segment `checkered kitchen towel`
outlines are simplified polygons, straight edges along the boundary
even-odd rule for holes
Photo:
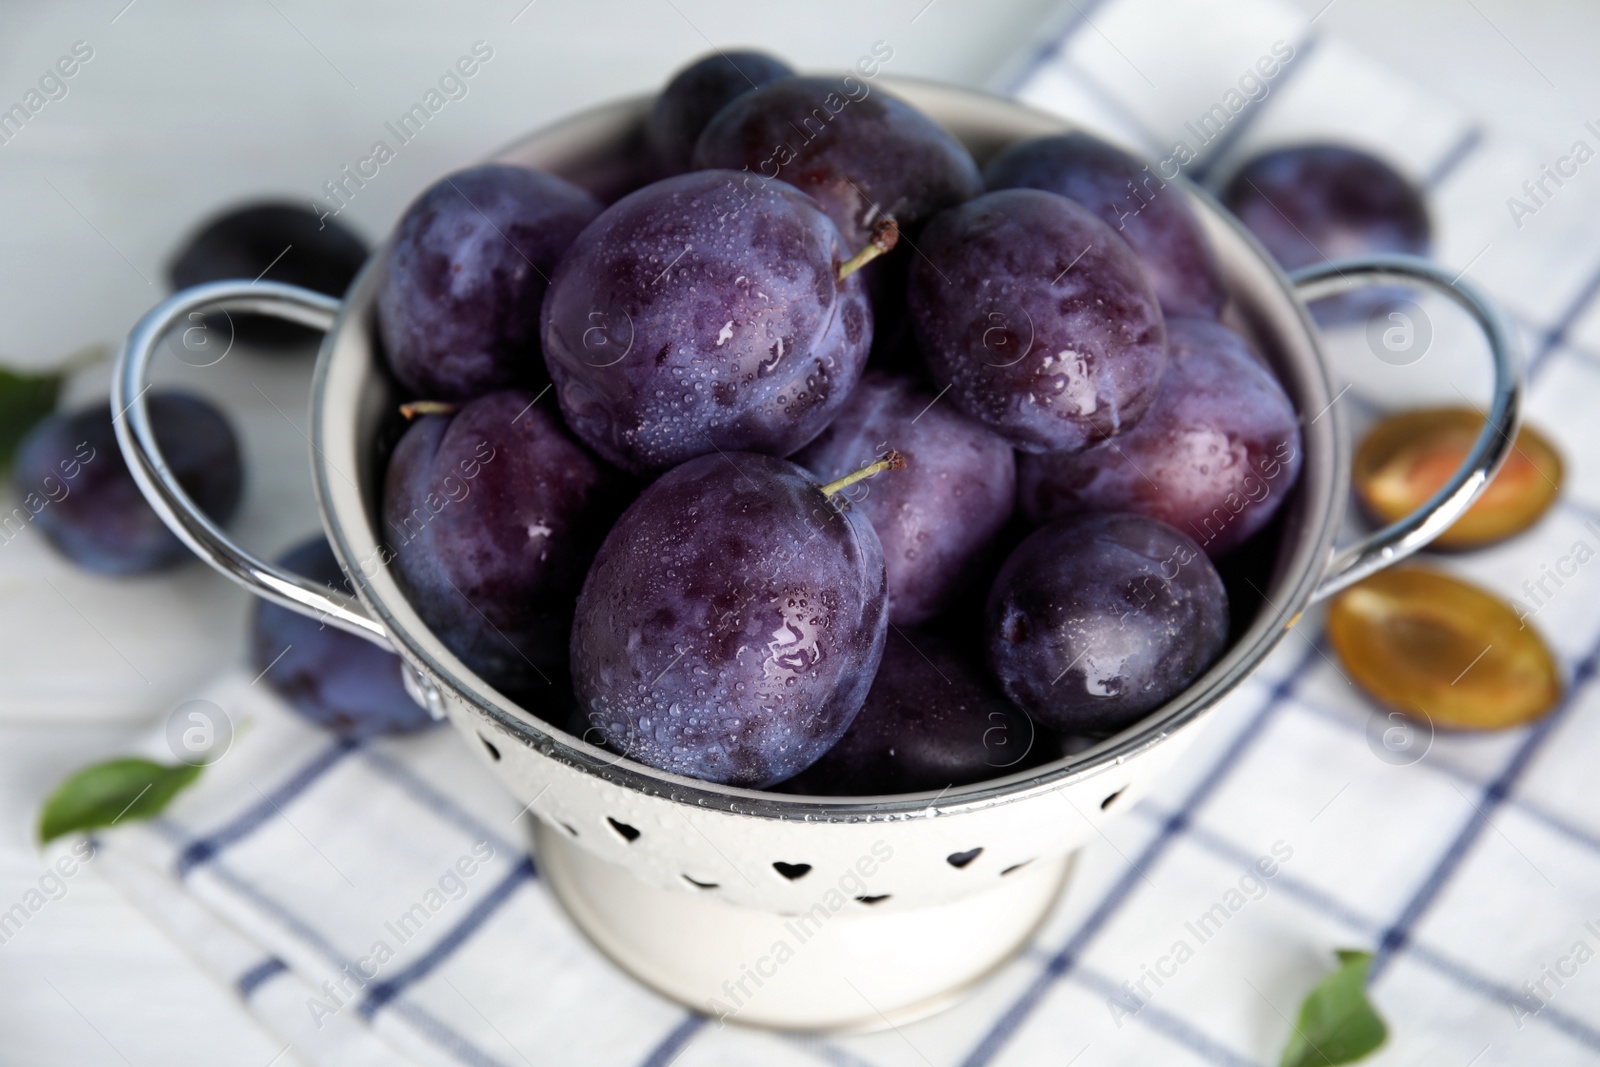
[[[1376,1064],[1578,1064],[1600,1057],[1600,803],[1591,766],[1600,747],[1600,605],[1592,572],[1538,585],[1550,571],[1571,572],[1576,547],[1600,548],[1600,423],[1591,414],[1600,374],[1600,183],[1573,181],[1530,202],[1522,187],[1549,162],[1327,36],[1278,0],[1239,0],[1222,19],[1198,0],[1075,0],[1000,86],[1032,104],[1069,115],[1204,180],[1272,142],[1316,136],[1371,147],[1427,186],[1436,222],[1438,258],[1493,293],[1519,325],[1531,377],[1529,416],[1560,442],[1570,466],[1567,496],[1535,530],[1506,546],[1437,562],[1522,602],[1571,674],[1567,701],[1543,722],[1487,736],[1437,736],[1422,758],[1394,756],[1377,737],[1389,725],[1351,688],[1311,623],[1296,628],[1270,662],[1219,709],[1196,749],[1154,795],[1086,849],[1069,893],[1032,948],[949,1013],[882,1034],[822,1040],[720,1028],[643,990],[606,964],[558,913],[524,851],[525,819],[448,732],[351,746],[300,725],[245,678],[224,680],[204,695],[254,727],[160,822],[104,836],[104,867],[212,968],[307,1063],[818,1064],[1274,1064],[1300,997],[1329,967],[1334,946],[1376,948],[1374,998],[1394,1029]],[[1359,430],[1381,406],[1486,396],[1483,348],[1461,316],[1430,301],[1431,354],[1407,368],[1377,362],[1357,331],[1330,345],[1350,388],[1331,413]],[[1254,877],[1261,856],[1277,859],[1273,878]],[[1229,919],[1199,923],[1220,902]],[[1508,196],[1535,209],[1513,216]]]

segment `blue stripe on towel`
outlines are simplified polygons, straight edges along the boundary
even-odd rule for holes
[[[266,959],[247,970],[236,979],[234,984],[238,995],[247,1001],[259,987],[272,978],[288,971],[288,966],[280,959],[274,956]]]
[[[1025,992],[1014,1001],[962,1062],[962,1067],[981,1067],[991,1061],[1059,978],[1071,971],[1092,939],[1108,924],[1145,878],[1144,871],[1161,858],[1173,842],[1185,831],[1191,814],[1220,787],[1250,749],[1264,734],[1266,725],[1282,707],[1293,688],[1320,657],[1320,651],[1310,643],[1298,662],[1274,687],[1259,710],[1235,735],[1227,748],[1186,798],[1179,811],[1169,818],[1130,868],[1113,886]]]
[[[536,877],[532,859],[525,856],[500,882],[475,904],[465,917],[419,958],[392,978],[374,984],[368,988],[359,1008],[360,1015],[368,1019],[411,985],[423,979],[443,962],[483,924],[512,894],[520,885]]]
[[[282,808],[291,802],[358,747],[361,743],[341,738],[306,763],[287,781],[219,829],[192,841],[180,852],[176,862],[176,873],[179,878],[186,877],[191,871],[215,858],[222,850],[248,836],[280,813]]]

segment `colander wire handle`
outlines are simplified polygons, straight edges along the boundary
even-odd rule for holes
[[[1513,336],[1501,313],[1477,288],[1426,259],[1403,255],[1375,255],[1331,262],[1295,271],[1289,276],[1301,299],[1308,302],[1374,285],[1421,285],[1447,296],[1471,315],[1487,339],[1493,372],[1493,391],[1484,426],[1461,466],[1442,487],[1417,510],[1333,555],[1312,598],[1319,601],[1417,552],[1446,530],[1479,496],[1512,449],[1520,415],[1522,385],[1518,355]]]
[[[166,525],[201,559],[257,596],[392,649],[386,633],[358,601],[260,559],[237,544],[198,508],[167,466],[157,442],[146,399],[148,366],[158,343],[171,327],[199,311],[225,311],[268,315],[326,332],[332,327],[341,304],[337,299],[314,291],[280,283],[238,280],[209,283],[182,290],[151,310],[133,328],[118,355],[113,378],[114,427],[122,453],[139,488]]]

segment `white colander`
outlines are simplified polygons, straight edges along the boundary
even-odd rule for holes
[[[1292,282],[1211,198],[1180,181],[1216,250],[1231,296],[1226,318],[1269,359],[1302,417],[1304,462],[1265,599],[1253,621],[1216,664],[1177,698],[1112,739],[1046,766],[939,794],[813,799],[727,787],[660,772],[583,742],[508,701],[459,662],[420,620],[386,566],[378,516],[384,463],[379,430],[396,403],[372,324],[381,248],[340,301],[279,283],[218,282],[181,292],[150,312],[134,329],[119,358],[113,397],[119,441],[140,487],[171,528],[201,557],[257,594],[373,640],[403,656],[410,693],[436,715],[448,717],[488,767],[535,816],[534,847],[545,879],[579,927],[629,973],[692,1008],[745,1023],[817,1030],[873,1026],[933,1010],[1020,949],[1066,885],[1072,854],[1151,786],[1188,746],[1210,709],[1259,663],[1310,603],[1418,549],[1467,508],[1506,454],[1515,431],[1520,392],[1509,331],[1481,295],[1422,260],[1382,256],[1303,272]],[[143,396],[148,362],[162,334],[194,310],[219,309],[276,315],[327,331],[313,380],[311,466],[326,533],[360,597],[352,603],[246,553],[197,510],[162,462]],[[1421,511],[1336,555],[1332,546],[1347,499],[1347,444],[1338,417],[1317,418],[1334,400],[1318,339],[1301,301],[1363,286],[1398,282],[1438,288],[1473,315],[1488,337],[1496,377],[1488,421],[1460,472]],[[642,97],[588,111],[508,147],[495,160],[536,166],[604,191],[623,185],[640,153],[640,128],[650,102]],[[946,126],[982,159],[1014,139],[1070,129],[1069,123],[998,98],[926,83],[884,79],[890,89]]]

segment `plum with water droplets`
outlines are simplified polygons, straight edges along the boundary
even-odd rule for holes
[[[913,231],[936,212],[976,196],[982,189],[981,175],[966,148],[938,124],[898,98],[855,77],[790,77],[737,97],[708,123],[694,150],[696,167],[738,169],[785,181],[817,200],[839,228],[845,244],[854,251],[870,241],[874,224],[883,216],[893,217],[904,230]]]
[[[955,788],[1022,770],[1053,754],[1057,742],[1036,728],[1026,714],[1003,697],[978,668],[966,661],[953,646],[932,635],[914,631],[891,634],[865,703],[844,736],[817,762],[785,785],[786,792],[814,795],[868,796]]]
[[[647,140],[660,162],[673,173],[689,170],[695,142],[710,120],[732,100],[752,90],[794,74],[794,70],[781,60],[760,51],[721,51],[701,58],[675,73],[654,102],[646,127]]]
[[[406,210],[385,259],[377,300],[377,322],[390,368],[412,395],[439,400],[465,400],[512,385],[539,387],[547,378],[539,349],[539,318],[549,279],[561,255],[602,207],[592,195],[561,178],[525,167],[491,163],[448,175],[429,188]]]
[[[1031,534],[1008,558],[991,589],[985,613],[989,666],[1004,692],[1038,722],[1067,734],[1113,734],[1180,693],[1218,657],[1226,641],[1229,618],[1227,594],[1214,566],[1193,539],[1159,521],[1133,514],[1097,514],[1057,519]]]
[[[627,481],[572,440],[557,418],[525,390],[503,390],[476,399],[452,414],[422,414],[405,432],[389,461],[382,512],[394,567],[418,614],[453,653],[496,688],[513,695],[531,694],[542,702],[559,699],[574,601],[601,538],[626,501]]]
[[[695,151],[696,166],[741,169],[788,182],[816,200],[836,223],[847,248],[863,248],[884,218],[891,218],[914,239],[923,222],[939,211],[973,197],[982,191],[982,179],[965,145],[920,111],[869,82],[849,75],[842,77],[795,77],[743,95],[718,114],[702,135]],[[909,330],[904,309],[905,276],[914,254],[910,243],[863,272],[875,318],[875,344],[889,348]]]
[[[869,518],[882,544],[887,567],[890,622],[900,626],[920,625],[946,608],[971,577],[974,566],[1011,514],[1015,501],[1016,474],[1013,450],[1006,441],[908,380],[870,371],[826,431],[792,458],[825,481],[840,477],[876,459],[891,447],[906,456],[907,468],[891,477],[872,479],[848,490],[854,508]]]
[[[1170,365],[1154,405],[1132,430],[1079,452],[1024,455],[1018,463],[1019,503],[1033,522],[1077,512],[1134,512],[1167,522],[1193,538],[1218,559],[1255,535],[1280,508],[1297,481],[1302,459],[1297,413],[1283,389],[1238,334],[1214,321],[1176,318],[1167,320]]]
[[[699,171],[654,183],[609,207],[574,243],[554,276],[543,312],[544,352],[562,411],[574,434],[609,461],[636,473],[659,472],[702,454],[739,451],[786,455],[810,441],[832,419],[861,375],[871,343],[872,318],[858,274],[840,275],[854,254],[816,203],[782,182],[731,171]]]
[[[1023,140],[1005,148],[985,165],[984,175],[988,189],[1035,188],[1065,196],[1091,210],[1126,240],[1142,263],[1166,316],[1217,317],[1226,296],[1215,256],[1180,187],[1161,178],[1139,159],[1084,131]]]
[[[605,538],[578,599],[571,644],[571,674],[590,737],[602,736],[612,749],[646,765],[692,777],[758,788],[781,782],[814,762],[840,738],[860,709],[882,654],[887,624],[885,569],[881,547],[870,523],[795,463],[755,453],[724,453],[694,458],[661,476],[642,493]]]
[[[1129,245],[1088,209],[1061,196],[1031,188],[992,192],[936,216],[923,230],[907,296],[916,336],[936,382],[960,408],[1025,452],[1077,450],[1122,432],[1137,422],[1153,401],[1167,364],[1164,318],[1148,279]]]

